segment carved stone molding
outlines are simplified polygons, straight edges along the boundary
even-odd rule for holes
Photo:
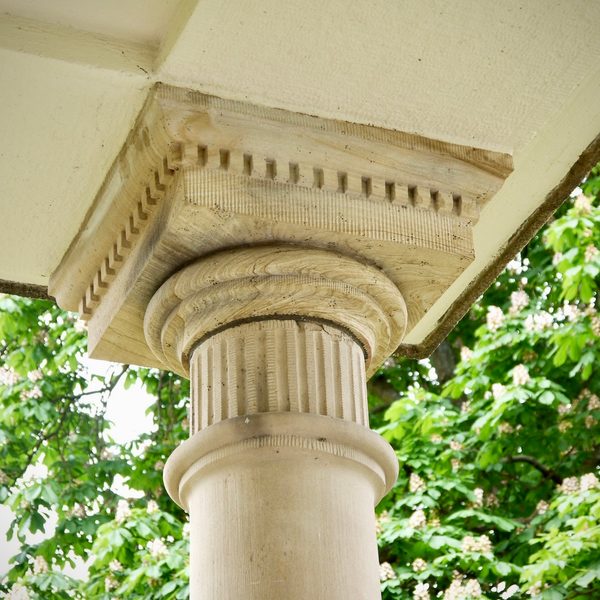
[[[199,260],[168,279],[154,295],[148,306],[145,317],[146,340],[159,361],[174,371],[187,374],[191,354],[198,343],[211,333],[236,323],[272,317],[316,319],[336,324],[351,332],[362,345],[369,371],[373,371],[396,347],[404,332],[406,321],[406,309],[404,301],[396,286],[379,270],[337,253],[317,249],[288,246],[265,246],[224,251]]]
[[[241,246],[275,246],[283,244],[330,251],[378,270],[395,286],[407,306],[402,328],[410,331],[473,259],[472,229],[480,210],[512,170],[512,161],[508,155],[430,140],[415,135],[228,101],[185,90],[159,85],[153,90],[121,152],[114,163],[79,234],[50,280],[49,291],[63,308],[79,311],[88,321],[91,356],[151,366],[172,366],[149,348],[143,330],[145,308],[156,291],[171,275],[196,259]]]
[[[306,451],[310,455],[317,453],[328,454],[353,461],[373,472],[375,485],[374,505],[389,491],[397,479],[399,466],[393,450],[385,440],[369,429],[348,420],[333,419],[313,413],[299,414],[288,412],[277,412],[238,416],[221,422],[195,433],[172,452],[165,467],[164,478],[168,493],[178,504],[187,510],[186,487],[191,485],[201,471],[218,461],[242,454],[251,449],[272,451],[287,447]]]

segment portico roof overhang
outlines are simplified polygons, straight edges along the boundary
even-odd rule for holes
[[[600,37],[600,3],[585,1],[506,3],[368,2],[238,3],[233,10],[214,0],[199,2],[105,2],[101,14],[90,5],[68,0],[53,3],[0,1],[0,60],[2,156],[1,162],[0,285],[3,291],[44,296],[52,276],[63,262],[93,210],[103,185],[156,82],[248,104],[365,126],[510,157],[513,169],[483,205],[473,231],[473,260],[407,330],[400,351],[411,356],[424,356],[432,351],[511,257],[528,241],[600,156]]]

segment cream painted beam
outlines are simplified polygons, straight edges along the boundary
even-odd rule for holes
[[[142,82],[152,76],[157,49],[145,44],[121,40],[97,33],[79,30],[69,27],[6,14],[1,14],[0,19],[0,48],[48,59],[85,66],[91,69],[107,70],[131,76]]]

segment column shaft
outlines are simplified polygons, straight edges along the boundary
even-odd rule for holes
[[[171,496],[191,514],[191,599],[214,600],[313,600],[374,600],[379,597],[379,577],[373,507],[395,481],[398,466],[393,451],[378,435],[368,429],[363,351],[352,336],[333,326],[288,319],[258,321],[226,329],[198,344],[190,358],[192,393],[192,436],[171,455],[165,470],[165,482]]]

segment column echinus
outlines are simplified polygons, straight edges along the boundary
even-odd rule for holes
[[[368,427],[366,380],[402,342],[403,338],[473,259],[472,229],[481,206],[500,186],[511,169],[510,157],[397,132],[229,101],[159,84],[153,89],[125,145],[109,171],[84,225],[50,282],[50,291],[63,308],[79,311],[87,321],[91,356],[170,370],[191,378],[190,436],[168,459],[163,477],[171,498],[189,512],[191,524],[191,600],[374,599],[380,597],[374,507],[395,482],[399,465],[390,446]]]

